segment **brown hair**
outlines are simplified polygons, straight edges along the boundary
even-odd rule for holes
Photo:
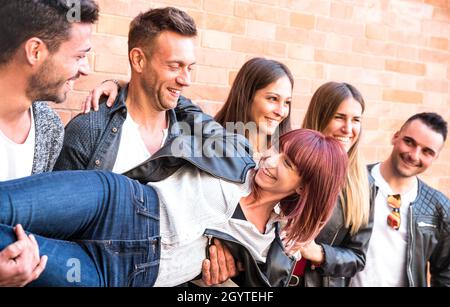
[[[266,87],[281,78],[287,76],[289,79],[293,89],[294,83],[294,79],[292,74],[287,66],[277,61],[261,58],[253,58],[244,64],[238,73],[234,81],[227,99],[224,105],[215,117],[216,121],[226,128],[226,122],[241,123],[247,124],[252,121],[251,114],[252,104],[257,91]],[[279,133],[282,134],[291,130],[290,115],[290,110],[288,116],[279,124]]]
[[[56,52],[64,41],[69,40],[70,36],[71,23],[69,20],[68,15],[72,9],[65,0],[44,1],[42,0],[15,0],[13,1],[1,1],[0,8],[0,65],[8,63],[23,43],[34,37],[41,39],[46,45],[50,53]],[[84,23],[94,23],[98,20],[99,10],[98,6],[94,0],[79,0],[79,20],[75,22]]]
[[[304,129],[299,129],[286,133],[280,137],[280,151],[289,157],[297,169],[301,178],[301,195],[295,195],[281,200],[280,205],[281,213],[287,221],[285,228],[288,235],[288,241],[293,241],[307,243],[316,237],[333,213],[339,194],[345,183],[345,178],[347,170],[347,154],[337,140],[323,136],[320,132]]]
[[[152,53],[153,41],[162,31],[171,31],[187,37],[194,37],[197,35],[197,31],[195,21],[185,12],[173,7],[167,7],[165,8],[152,9],[144,13],[139,14],[131,23],[129,32],[128,45],[129,51],[138,47],[143,49],[147,56],[148,56]]]
[[[351,233],[354,234],[364,225],[368,224],[369,214],[369,190],[367,170],[359,154],[359,144],[362,134],[362,130],[359,137],[348,153],[349,161],[349,165],[346,184],[341,195],[341,201],[344,211],[345,221],[346,227],[351,228]],[[359,102],[362,108],[363,113],[365,109],[365,102],[360,92],[353,86],[347,83],[329,82],[323,85],[314,93],[303,122],[303,128],[323,132],[333,118],[341,103],[347,99],[352,98]]]

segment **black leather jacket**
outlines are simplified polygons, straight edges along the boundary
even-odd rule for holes
[[[419,179],[418,182],[418,195],[415,201],[410,205],[408,223],[407,262],[407,274],[408,282],[410,287],[427,287],[427,262],[430,262],[431,282],[431,286],[441,286],[450,287],[450,200],[442,193],[432,188]],[[369,166],[370,171],[374,165]]]
[[[308,262],[303,278],[298,286],[313,287],[345,287],[349,285],[351,278],[358,272],[364,269],[366,258],[366,254],[373,227],[373,211],[376,194],[376,188],[371,178],[370,180],[370,211],[369,222],[366,226],[361,228],[355,235],[351,235],[349,229],[345,226],[343,208],[339,199],[331,218],[316,239],[316,243],[323,247],[325,255],[325,261],[320,267],[316,267]]]
[[[175,110],[167,111],[170,121],[169,133],[164,146],[147,161],[125,174],[144,183],[163,180],[171,175],[181,166],[186,163],[191,163],[214,176],[234,182],[244,183],[247,171],[255,166],[250,154],[250,147],[245,137],[238,135],[227,133],[221,125],[214,121],[212,117],[204,113],[188,99],[181,97]],[[101,103],[99,111],[86,114],[80,114],[69,123],[66,128],[63,148],[55,166],[54,170],[112,170],[116,160],[120,143],[122,126],[127,116],[126,100],[128,92],[128,86],[121,89],[112,108],[108,108],[105,103]],[[227,151],[226,160],[217,156],[226,150]]]

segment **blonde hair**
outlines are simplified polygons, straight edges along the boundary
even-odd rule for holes
[[[356,234],[361,227],[368,225],[370,211],[369,188],[368,176],[366,167],[359,152],[359,144],[362,134],[362,130],[358,139],[348,153],[348,171],[346,177],[346,183],[340,195],[341,204],[343,208],[345,225],[349,229],[352,235]],[[336,113],[341,103],[345,100],[351,97],[360,103],[362,107],[362,113],[365,109],[365,103],[361,94],[356,88],[351,85],[346,83],[328,82],[320,87],[313,96],[303,123],[303,128],[315,130],[323,132]]]

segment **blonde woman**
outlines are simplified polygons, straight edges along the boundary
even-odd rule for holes
[[[369,187],[368,173],[359,153],[359,145],[362,133],[361,122],[365,107],[365,102],[360,92],[352,85],[345,83],[330,82],[321,86],[313,96],[303,123],[303,128],[319,131],[338,140],[348,153],[349,165],[345,186],[341,193],[337,206],[330,220],[313,242],[300,248],[302,260],[298,263],[294,274],[300,278],[292,280],[300,286],[315,286],[319,287],[348,286],[350,279],[358,272],[364,269],[366,253],[372,230],[372,214],[371,205],[373,201],[373,189]]]

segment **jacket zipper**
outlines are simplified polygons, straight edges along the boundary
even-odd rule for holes
[[[411,287],[415,287],[414,285],[414,281],[412,277],[412,246],[414,243],[413,223],[413,206],[411,205],[409,209],[410,216],[409,220],[410,230],[410,238],[409,255],[408,272],[408,276],[411,286]]]
[[[214,237],[215,237],[221,240],[231,242],[236,244],[243,248],[244,248],[245,251],[250,254],[251,257],[250,258],[252,261],[252,263],[261,277],[266,283],[269,286],[271,286],[270,282],[268,281],[266,277],[261,271],[253,257],[246,247],[239,242],[235,240],[230,239],[221,237],[220,235],[215,234],[214,236],[212,235],[207,234],[206,237],[208,238],[208,242],[211,242],[213,238]]]

